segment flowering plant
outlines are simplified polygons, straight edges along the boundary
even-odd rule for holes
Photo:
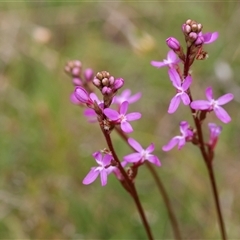
[[[141,119],[141,113],[137,112],[128,113],[128,106],[140,99],[142,93],[137,93],[131,96],[131,89],[125,89],[119,96],[118,91],[124,86],[124,79],[120,78],[116,78],[106,71],[98,72],[94,77],[93,70],[89,69],[82,71],[82,65],[80,61],[70,61],[65,68],[66,72],[71,76],[75,89],[70,98],[73,103],[86,108],[84,113],[90,122],[98,122],[99,126],[106,141],[106,148],[96,151],[93,156],[99,166],[93,167],[83,180],[83,184],[87,185],[93,183],[99,175],[102,187],[107,184],[108,175],[113,173],[133,199],[135,203],[143,223],[148,239],[153,239],[152,233],[137,192],[135,185],[135,181],[139,167],[146,165],[155,180],[161,194],[164,200],[173,229],[174,235],[176,239],[182,239],[178,224],[166,191],[156,170],[153,166],[161,167],[161,163],[158,157],[152,154],[156,146],[152,142],[145,150],[138,141],[126,135],[132,133],[135,128],[129,122]],[[226,239],[227,237],[224,225],[212,163],[214,156],[214,152],[222,127],[214,123],[208,123],[209,132],[210,132],[208,141],[206,141],[203,132],[203,123],[207,118],[207,114],[213,111],[220,120],[224,123],[229,123],[232,119],[222,106],[233,99],[233,94],[228,93],[214,100],[212,87],[208,87],[205,92],[207,100],[194,100],[190,87],[194,84],[193,77],[190,72],[192,66],[195,60],[203,60],[207,58],[208,54],[203,49],[204,45],[214,42],[218,37],[218,32],[209,33],[203,33],[201,24],[189,19],[182,26],[186,47],[186,51],[175,37],[170,37],[166,39],[166,43],[170,50],[167,55],[167,58],[162,61],[151,61],[151,65],[157,68],[168,67],[168,74],[171,82],[176,92],[170,101],[167,113],[172,114],[176,112],[181,102],[189,108],[194,125],[192,125],[184,119],[180,122],[180,130],[181,134],[172,138],[166,145],[162,146],[162,151],[169,151],[177,145],[179,150],[183,148],[187,143],[191,143],[198,147],[205,163],[208,171],[217,212],[222,239]],[[121,161],[112,141],[111,134],[114,129],[129,146],[135,152],[124,156]],[[100,100],[94,92],[94,86],[100,91],[102,98]]]

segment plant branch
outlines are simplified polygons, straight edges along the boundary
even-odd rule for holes
[[[146,165],[152,175],[154,179],[156,184],[159,191],[162,196],[164,202],[167,209],[167,210],[172,227],[174,233],[175,239],[182,239],[181,235],[179,230],[178,223],[171,205],[171,203],[166,190],[165,189],[163,184],[159,176],[155,170],[149,162],[146,162]],[[115,127],[115,128],[117,132],[126,143],[134,150],[128,143],[127,140],[128,139],[127,135],[123,133],[120,129]]]

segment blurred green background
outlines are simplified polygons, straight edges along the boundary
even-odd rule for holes
[[[77,59],[81,60],[84,68],[90,67],[97,71],[106,70],[116,77],[125,78],[125,88],[131,88],[133,93],[142,92],[143,96],[139,101],[131,106],[131,111],[140,111],[143,115],[142,119],[133,123],[134,131],[130,136],[136,138],[144,147],[154,141],[156,148],[155,154],[161,159],[162,167],[157,170],[168,192],[178,219],[184,239],[220,239],[216,216],[215,208],[206,169],[198,149],[189,144],[180,151],[175,149],[165,154],[160,148],[172,137],[179,134],[179,121],[184,120],[192,121],[189,110],[182,105],[173,115],[167,114],[168,104],[174,93],[167,74],[167,69],[156,69],[149,64],[151,60],[161,60],[166,57],[168,50],[165,41],[167,37],[174,36],[184,43],[181,27],[182,23],[190,18],[202,23],[204,32],[219,31],[219,39],[214,43],[204,47],[210,56],[207,60],[195,62],[192,68],[193,79],[192,92],[194,98],[204,98],[205,87],[212,86],[216,97],[228,92],[234,93],[236,99],[224,107],[232,117],[232,122],[224,127],[216,151],[214,165],[222,208],[228,234],[230,239],[240,239],[240,163],[239,159],[240,143],[239,103],[240,99],[240,25],[239,21],[240,7],[238,2],[228,1],[157,2],[117,1],[75,1],[23,1],[21,2],[0,2],[0,159],[0,238],[48,239],[145,239],[146,237],[133,202],[112,174],[106,187],[101,187],[99,179],[89,186],[82,185],[82,180],[95,163],[92,153],[106,146],[97,124],[89,124],[83,116],[82,109],[70,103],[69,97],[73,89],[70,78],[63,71],[65,65],[68,60]],[[138,174],[136,185],[156,239],[173,239],[171,227],[164,205],[152,178],[146,168],[142,167]],[[132,152],[114,132],[113,140],[120,157]],[[208,120],[223,125],[214,114],[210,114]]]

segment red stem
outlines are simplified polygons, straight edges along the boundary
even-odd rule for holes
[[[174,233],[175,239],[182,239],[178,225],[178,223],[171,205],[171,203],[166,190],[165,189],[163,184],[159,176],[156,171],[149,162],[145,162],[147,167],[151,173],[156,183],[158,189],[160,193],[161,194],[167,209],[169,217],[172,227]],[[128,143],[127,140],[128,139],[127,135],[122,132],[119,128],[115,127],[115,128],[118,133],[127,144],[134,150]]]
[[[196,111],[190,107],[195,125],[196,127],[199,145],[200,150],[205,163],[208,170],[209,178],[210,178],[211,186],[212,190],[217,213],[219,225],[220,230],[222,239],[225,240],[227,239],[224,222],[223,219],[219,200],[219,196],[217,188],[216,182],[212,165],[212,160],[211,156],[207,152],[205,148],[204,140],[202,130],[201,122],[196,115]],[[189,56],[190,52],[190,46],[187,50],[186,58],[184,66],[184,78],[187,76],[190,68]],[[194,101],[192,99],[191,93],[189,88],[189,92],[190,102]]]

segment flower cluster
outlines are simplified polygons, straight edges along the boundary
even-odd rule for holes
[[[222,106],[223,105],[229,102],[233,99],[233,94],[228,93],[216,99],[213,98],[213,92],[212,87],[208,87],[205,92],[207,100],[193,100],[190,89],[192,82],[192,77],[189,71],[195,59],[200,60],[205,59],[208,55],[203,49],[203,45],[214,42],[219,37],[217,32],[210,33],[212,32],[204,33],[202,32],[203,26],[195,21],[188,19],[182,26],[182,31],[184,35],[187,49],[185,53],[179,41],[175,37],[170,37],[166,39],[167,46],[171,49],[167,54],[167,58],[162,61],[152,61],[151,65],[158,68],[166,66],[169,68],[168,73],[171,82],[176,92],[175,96],[171,100],[168,109],[168,113],[172,114],[176,111],[181,101],[182,101],[184,105],[189,106],[196,121],[202,124],[202,122],[205,118],[207,113],[214,111],[218,119],[225,123],[229,123],[232,119]],[[177,144],[179,150],[184,146],[186,142],[191,142],[198,145],[198,141],[195,130],[185,121],[181,121],[180,126],[181,136],[177,136],[171,139],[169,143],[161,148],[165,151],[169,151]],[[221,127],[211,123],[209,126],[211,138],[209,144],[208,142],[209,149],[213,149],[215,146],[219,135],[221,131]],[[183,75],[181,72],[180,64],[183,64]]]
[[[115,78],[106,71],[102,71],[93,76],[93,72],[90,68],[84,71],[82,77],[82,64],[78,61],[70,61],[65,68],[65,71],[72,77],[72,81],[75,87],[75,91],[71,96],[71,101],[75,104],[85,107],[84,115],[86,116],[89,122],[98,122],[104,133],[105,134],[110,135],[112,130],[120,126],[119,130],[123,132],[123,134],[133,132],[133,128],[130,122],[141,119],[141,113],[137,112],[128,113],[129,104],[133,103],[139,100],[141,96],[141,93],[137,93],[131,96],[131,90],[129,89],[124,90],[121,94],[117,95],[119,89],[121,89],[124,84],[124,80],[121,78]],[[145,160],[151,162],[157,166],[161,165],[157,156],[151,154],[155,148],[153,142],[145,151],[141,145],[135,140],[129,137],[128,141],[129,145],[138,152],[123,157],[123,161],[120,162],[118,159],[114,159],[112,152],[109,150],[98,151],[92,154],[98,165],[97,167],[92,167],[90,171],[84,179],[82,184],[89,184],[95,181],[98,176],[100,176],[102,186],[107,185],[107,176],[112,173],[122,182],[125,181],[121,171],[121,168],[125,167],[128,163],[133,164],[129,178],[132,180],[136,176],[137,168],[143,164]],[[94,93],[93,86],[100,90],[102,96],[102,100]]]

